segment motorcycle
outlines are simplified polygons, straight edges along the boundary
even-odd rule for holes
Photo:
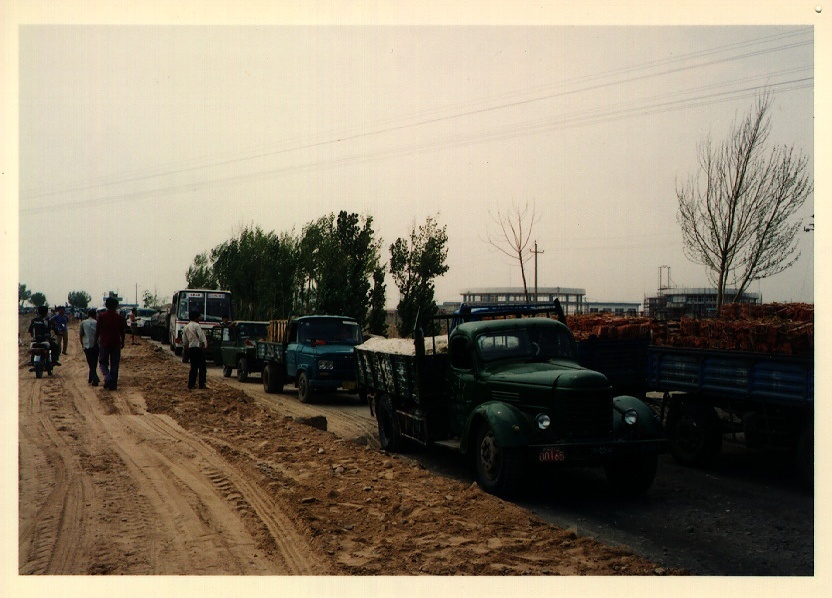
[[[51,347],[49,342],[35,342],[30,343],[30,353],[32,366],[30,371],[34,371],[37,378],[42,378],[44,370],[51,377],[53,373],[53,365],[51,357]]]

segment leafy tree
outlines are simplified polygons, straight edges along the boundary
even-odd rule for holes
[[[236,313],[243,317],[255,319],[287,318],[292,306],[292,283],[295,278],[296,262],[296,241],[291,234],[278,235],[272,232],[266,234],[258,227],[245,227],[238,236],[214,248],[211,252],[214,276],[219,286],[232,292]]]
[[[529,205],[527,201],[522,210],[517,204],[513,204],[511,208],[505,213],[498,211],[496,215],[492,215],[492,219],[500,229],[500,233],[496,235],[487,232],[487,240],[492,246],[505,255],[519,263],[526,302],[530,301],[525,271],[525,265],[534,227],[539,219],[536,215],[533,204],[529,214]]]
[[[708,268],[710,278],[717,288],[717,309],[726,301],[733,302],[744,292],[752,281],[776,275],[794,264],[799,259],[795,238],[803,223],[792,218],[814,189],[807,173],[808,160],[791,146],[766,148],[770,129],[770,93],[764,93],[741,123],[735,122],[727,138],[717,147],[708,137],[699,147],[699,170],[683,185],[677,185],[678,219],[683,235],[685,252],[689,259]],[[736,296],[729,298],[724,297],[728,286],[736,287]]]
[[[301,285],[299,289],[305,301],[307,311],[314,305],[314,312],[343,315],[353,317],[363,326],[366,321],[370,303],[373,273],[379,262],[380,241],[376,241],[372,225],[372,217],[362,217],[357,214],[341,211],[338,215],[332,214],[321,218],[304,229],[304,237],[300,243],[300,256]]]
[[[36,307],[39,307],[43,305],[47,305],[46,297],[42,292],[33,293],[29,299],[30,303]]]
[[[193,264],[189,268],[186,275],[187,288],[217,288],[216,279],[214,276],[208,252],[204,252],[195,256]]]
[[[398,238],[390,247],[390,271],[400,292],[400,300],[397,307],[399,318],[399,333],[403,338],[412,335],[418,314],[424,317],[435,315],[438,311],[434,295],[434,279],[449,271],[445,262],[447,258],[447,235],[445,226],[440,227],[434,219],[430,217],[417,229],[414,223],[408,240]],[[425,330],[426,333],[436,333],[436,325]]]
[[[388,334],[388,329],[385,305],[386,299],[385,269],[381,264],[373,270],[373,285],[370,295],[370,309],[367,324],[367,330],[373,334],[385,336]]]
[[[83,291],[72,291],[68,293],[67,301],[69,305],[75,308],[84,309],[88,307],[92,298],[87,292]]]
[[[163,302],[162,298],[158,296],[157,292],[152,293],[148,290],[144,290],[142,294],[142,303],[143,307],[148,308],[152,308],[159,307]]]
[[[19,284],[19,290],[18,295],[19,307],[22,307],[24,302],[31,300],[32,292],[27,289],[27,284]]]

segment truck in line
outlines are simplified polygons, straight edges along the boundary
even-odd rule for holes
[[[499,495],[514,494],[530,465],[587,465],[604,467],[609,482],[622,494],[638,495],[647,491],[655,479],[658,455],[668,448],[659,419],[648,405],[634,396],[615,396],[607,377],[578,364],[575,339],[565,324],[547,317],[528,317],[536,314],[527,309],[514,313],[503,309],[500,319],[458,322],[447,335],[447,352],[437,351],[436,336],[427,341],[418,329],[411,353],[388,348],[375,338],[355,348],[359,389],[367,394],[378,423],[380,443],[386,451],[401,451],[410,443],[448,447],[472,457],[478,483],[486,491]]]
[[[256,359],[262,366],[262,378],[264,389],[267,393],[282,392],[284,385],[292,384],[297,388],[299,401],[306,403],[313,401],[316,393],[340,390],[356,392],[354,347],[363,341],[361,328],[355,319],[343,316],[321,315],[308,315],[284,321],[272,321],[268,340],[255,340]]]
[[[655,406],[663,423],[673,456],[680,464],[703,467],[713,464],[720,455],[724,438],[731,437],[748,448],[792,453],[797,470],[806,485],[812,485],[814,474],[814,360],[812,354],[797,356],[764,352],[654,345],[649,338],[619,339],[591,338],[578,343],[578,358],[580,363],[605,374],[618,392],[625,392],[642,397]]]
[[[236,369],[237,379],[241,382],[247,381],[251,373],[262,373],[264,362],[257,355],[256,340],[266,340],[269,322],[263,321],[234,321],[227,325],[216,328],[212,331],[214,336],[219,336],[211,344],[210,354],[214,362],[222,367],[223,377],[230,377]]]

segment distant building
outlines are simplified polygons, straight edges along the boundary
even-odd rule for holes
[[[462,302],[473,307],[479,305],[511,305],[528,303],[523,288],[515,287],[471,288],[462,292]],[[547,303],[552,302],[557,298],[566,314],[575,314],[584,313],[584,309],[586,290],[581,288],[551,287],[538,287],[535,302],[535,294],[533,289],[528,290],[532,303]]]
[[[642,310],[642,303],[620,302],[584,302],[583,307],[583,314],[601,314],[606,313],[618,316],[635,317],[640,315]]]
[[[660,290],[656,296],[645,298],[645,316],[660,320],[675,320],[684,316],[700,318],[707,317],[713,317],[717,315],[716,308],[717,288],[665,288]],[[735,301],[741,303],[758,304],[760,300],[760,294],[745,292]],[[737,289],[725,289],[725,297],[733,297],[736,293]]]

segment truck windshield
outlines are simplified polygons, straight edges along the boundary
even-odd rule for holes
[[[362,343],[362,334],[357,322],[332,318],[312,319],[301,321],[298,328],[298,340],[302,342],[321,341],[332,344],[349,344],[356,345]]]
[[[550,328],[533,328],[509,330],[484,334],[477,338],[477,348],[481,358],[485,362],[514,359],[547,361],[551,359],[565,358],[574,359],[575,355],[574,345],[570,336],[565,330]]]
[[[244,338],[265,339],[267,335],[268,324],[264,323],[240,323],[238,326],[238,332],[239,336]]]

